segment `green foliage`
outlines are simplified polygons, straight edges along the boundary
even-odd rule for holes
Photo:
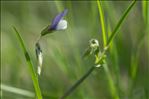
[[[1,75],[1,98],[8,99],[30,99],[34,98],[35,94],[40,97],[42,93],[42,99],[57,99],[61,97],[65,98],[68,94],[68,99],[112,99],[117,98],[121,99],[125,98],[134,99],[148,99],[149,95],[148,78],[149,73],[148,64],[149,55],[148,48],[148,30],[147,26],[148,14],[148,1],[136,2],[136,6],[130,11],[135,2],[136,1],[116,1],[118,2],[110,1],[38,1],[16,1],[2,1],[1,4]],[[43,53],[43,63],[41,75],[37,78],[36,65],[37,62],[35,54],[35,44],[41,34],[41,30],[43,30],[47,24],[49,24],[56,15],[66,8],[68,8],[68,15],[65,17],[68,22],[68,30],[55,32],[42,37],[40,43]],[[88,41],[93,38],[98,39],[99,45],[100,57],[96,56],[96,60],[101,64],[100,68],[95,68],[95,55],[90,55],[85,61],[81,56],[83,55],[84,49],[88,47]],[[23,42],[16,28],[15,31],[20,39],[18,40],[12,30],[12,24],[22,31],[21,35],[23,38]],[[86,55],[89,54],[90,50],[87,50]],[[21,42],[21,46],[17,45]],[[23,50],[24,56],[22,53]]]

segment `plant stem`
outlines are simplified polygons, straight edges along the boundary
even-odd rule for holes
[[[120,99],[118,95],[118,91],[116,90],[116,86],[114,85],[114,81],[113,80],[110,72],[106,61],[104,65],[103,65],[105,73],[107,77],[110,89],[111,93],[113,99]]]
[[[126,10],[121,18],[116,26],[109,39],[107,43],[107,45],[110,45],[111,42],[117,33],[122,23],[130,11],[132,7],[133,7],[136,2],[136,0],[134,0]]]
[[[118,32],[119,28],[126,17],[127,15],[130,11],[130,10],[134,5],[136,1],[137,0],[133,1],[130,5],[126,10],[121,18],[116,26],[109,39],[106,46],[104,48],[103,53],[102,51],[100,58],[99,56],[99,60],[97,64],[99,64],[102,60],[105,54],[109,47],[111,42],[115,36]],[[70,86],[70,90],[69,88],[60,99],[64,99],[72,93],[70,92],[72,92],[86,79],[92,72],[92,71],[97,67],[93,66],[84,74],[86,75],[83,75],[71,88]]]
[[[104,19],[103,8],[102,10],[101,4],[99,0],[97,0],[98,9],[100,16],[101,25],[102,31],[103,40],[104,46],[105,48],[107,41],[106,36],[106,32]]]
[[[36,74],[34,69],[33,66],[31,59],[27,51],[27,48],[26,48],[22,38],[19,33],[15,27],[12,28],[15,30],[16,34],[19,39],[21,46],[25,56],[29,69],[32,79],[36,94],[38,99],[42,99],[42,97],[39,85],[37,74]]]
[[[113,80],[110,72],[107,64],[107,61],[105,61],[105,65],[104,63],[103,67],[108,80],[109,88],[110,91],[113,98],[115,99],[119,99],[118,92],[116,89],[116,85],[115,87],[114,82]],[[105,48],[107,43],[106,31],[105,24],[104,15],[101,4],[101,1],[97,0],[98,9],[100,16],[100,18],[102,30],[103,44]]]
[[[65,99],[68,95],[69,97],[69,93],[70,95],[74,90],[75,89],[79,86],[77,85],[80,85],[92,72],[92,71],[97,67],[93,66],[79,79],[71,88],[68,89],[60,99]]]

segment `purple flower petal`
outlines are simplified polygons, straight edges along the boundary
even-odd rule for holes
[[[50,25],[49,30],[53,30],[57,28],[56,27],[60,20],[67,14],[68,10],[66,8],[64,11],[56,16],[52,22],[51,27]]]

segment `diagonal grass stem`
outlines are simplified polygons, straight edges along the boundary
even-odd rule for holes
[[[133,7],[136,2],[136,0],[134,0],[126,10],[121,18],[116,26],[109,39],[107,43],[107,46],[109,46],[111,42],[117,33],[120,28],[121,25],[124,20],[130,11],[132,7]]]
[[[28,65],[29,69],[32,79],[36,94],[38,99],[42,99],[42,97],[39,85],[37,74],[36,74],[34,69],[33,66],[31,59],[28,52],[27,53],[27,48],[26,48],[22,38],[19,33],[15,27],[13,27],[14,30],[19,40],[23,51]]]

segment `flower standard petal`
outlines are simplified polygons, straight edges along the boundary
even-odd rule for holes
[[[49,25],[44,29],[41,31],[41,36],[43,36],[49,33],[51,33],[55,30],[57,30],[57,28],[58,27],[60,27],[56,25],[59,25],[63,19],[63,17],[67,14],[68,10],[66,8],[62,13],[58,14],[53,20],[51,25]],[[64,26],[63,24],[63,29],[65,29],[67,28],[67,23],[66,21]],[[61,29],[60,29],[58,28],[58,30],[63,30]],[[63,21],[63,23],[64,23],[64,22]]]
[[[49,30],[53,29],[52,30],[54,29],[55,31],[56,27],[62,18],[67,14],[68,10],[66,8],[64,11],[56,16],[52,22],[51,27],[50,25]]]

